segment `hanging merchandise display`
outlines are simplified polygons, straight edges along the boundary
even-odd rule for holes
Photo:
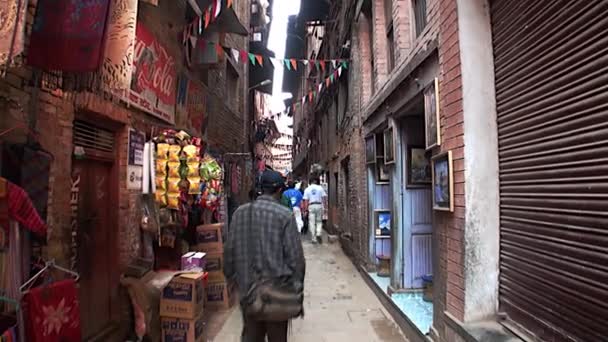
[[[15,58],[21,55],[24,49],[26,12],[28,5],[28,0],[19,0],[15,1],[4,1],[0,2],[0,13],[5,14],[2,16],[4,21],[1,25],[0,34],[0,65],[8,66],[14,63]],[[3,75],[5,70],[1,71]]]

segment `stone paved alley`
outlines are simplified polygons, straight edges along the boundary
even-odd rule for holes
[[[373,292],[366,284],[352,263],[344,254],[338,244],[324,244],[318,247],[305,240],[304,247],[307,262],[305,306],[305,318],[293,321],[289,341],[294,342],[331,342],[335,341],[362,342],[398,342],[407,341]],[[212,322],[208,323],[208,342],[239,342],[242,323],[240,310],[236,307],[223,315],[215,315]]]

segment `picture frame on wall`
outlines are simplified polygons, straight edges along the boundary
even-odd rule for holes
[[[394,140],[393,127],[388,127],[384,132],[383,138],[384,144],[384,164],[391,164],[395,163],[395,147]]]
[[[380,160],[376,163],[376,182],[379,183],[386,183],[390,182],[390,170],[388,166]]]
[[[454,212],[454,187],[453,168],[452,151],[448,151],[432,158],[432,176],[433,210]]]
[[[380,209],[374,211],[374,222],[375,234],[376,238],[390,238],[392,230],[392,215],[390,210]]]
[[[425,187],[432,184],[432,172],[431,161],[427,154],[427,150],[422,146],[414,146],[408,145],[407,148],[407,187]]]
[[[376,142],[375,135],[374,134],[367,136],[365,139],[366,163],[368,164],[372,164],[376,163]]]
[[[426,148],[428,150],[441,145],[440,126],[439,103],[439,83],[438,78],[435,78],[432,84],[427,87],[424,91],[425,115],[425,126]]]

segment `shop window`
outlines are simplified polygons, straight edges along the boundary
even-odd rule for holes
[[[413,6],[414,10],[414,17],[416,33],[417,37],[421,35],[425,28],[427,24],[427,7],[426,0],[413,0],[414,2]]]
[[[337,128],[342,127],[346,114],[348,108],[349,94],[348,84],[349,80],[348,74],[348,70],[343,70],[342,76],[339,81],[339,86],[337,100]]]

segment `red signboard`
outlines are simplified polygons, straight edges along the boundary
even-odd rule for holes
[[[136,31],[136,39],[134,52],[133,73],[129,95],[127,101],[133,105],[161,119],[170,123],[175,123],[176,85],[176,79],[175,60],[161,44],[156,39],[149,30],[138,21]]]

